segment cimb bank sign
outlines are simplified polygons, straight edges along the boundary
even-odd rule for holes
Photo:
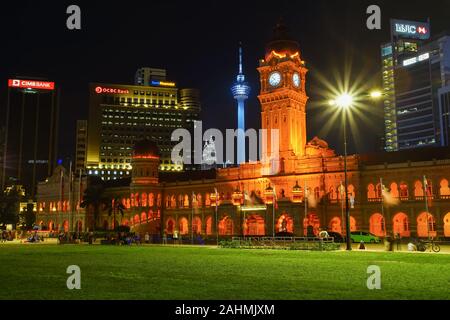
[[[259,161],[263,163],[278,163],[279,159],[279,129],[263,129],[257,130],[253,129],[249,129],[245,131],[241,129],[226,129],[225,138],[221,130],[213,128],[207,130],[203,132],[202,121],[194,121],[193,137],[189,130],[181,128],[173,131],[171,137],[171,142],[179,142],[172,148],[171,155],[171,159],[173,163],[195,164],[198,165],[205,164],[210,165],[219,164],[235,164],[235,140],[241,141],[248,138],[248,157],[249,163],[255,163]],[[214,142],[214,148],[208,148],[204,147],[204,142],[209,142],[212,138]],[[238,153],[241,148],[246,148],[238,144],[237,147]]]

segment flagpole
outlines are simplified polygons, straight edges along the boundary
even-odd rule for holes
[[[384,227],[385,237],[387,236],[386,224],[386,220],[384,214],[384,190],[383,181],[381,177],[380,176],[380,180],[381,196],[381,212],[383,219],[383,223]]]
[[[344,218],[344,199],[342,191],[343,187],[342,181],[340,181],[340,188],[339,193],[340,197],[341,209],[341,233],[344,234],[343,229],[343,225],[345,221]]]
[[[79,173],[79,192],[78,199],[77,216],[77,220],[80,216],[80,212],[81,202],[81,189],[82,181],[81,183],[82,175],[82,171],[80,168]],[[78,224],[77,227],[77,232],[82,230],[78,230]]]
[[[425,175],[423,176],[424,186],[424,195],[425,203],[426,217],[426,221],[427,231],[428,241],[432,240],[430,238],[429,221],[428,222],[429,217],[428,196],[428,183]]]
[[[307,228],[305,228],[305,223],[307,220],[307,210],[308,201],[307,192],[307,188],[306,179],[304,182],[304,201],[305,205],[304,206],[305,208],[303,228],[304,230],[304,236],[306,237],[308,235],[307,232]]]
[[[191,244],[194,244],[194,240],[193,231],[194,227],[193,223],[194,211],[194,192],[192,192],[191,205],[192,208],[191,213]]]
[[[272,214],[273,225],[272,232],[273,230],[272,235],[274,239],[275,237],[275,210],[276,196],[275,185],[273,188],[273,198],[274,196],[272,206],[273,207]]]
[[[215,190],[215,202],[216,200],[215,207],[215,215],[216,233],[216,243],[218,247],[219,238],[218,221],[218,192],[216,187]]]
[[[70,161],[69,170],[69,191],[68,208],[68,212],[69,230],[69,235],[70,235],[72,228],[72,220],[71,222],[72,214],[71,215],[72,207],[72,161]]]
[[[59,199],[60,197],[59,205],[60,217],[63,211],[63,178],[63,171],[61,168],[60,174],[60,178]],[[64,228],[64,224],[62,227]],[[59,229],[58,233],[60,231]],[[60,227],[61,229],[61,226]]]

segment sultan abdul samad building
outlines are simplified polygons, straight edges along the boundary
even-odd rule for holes
[[[306,114],[308,97],[305,88],[307,69],[297,42],[289,39],[279,26],[272,41],[267,45],[265,55],[259,66],[260,81],[261,127],[265,129],[278,129],[280,134],[279,150],[280,160],[278,173],[271,174],[267,163],[249,163],[232,168],[219,169],[215,171],[171,174],[158,174],[159,152],[154,143],[145,140],[136,145],[132,162],[132,178],[105,182],[105,196],[118,199],[126,208],[123,214],[112,215],[106,210],[102,210],[96,224],[106,229],[119,224],[130,226],[133,230],[158,234],[165,230],[171,235],[176,229],[183,235],[189,236],[191,231],[204,236],[216,237],[216,212],[219,236],[272,235],[274,220],[276,232],[291,232],[299,236],[305,234],[309,225],[317,233],[319,229],[344,232],[343,195],[344,159],[331,150],[326,142],[316,137],[308,142],[306,135]],[[450,151],[446,149],[424,149],[412,151],[348,157],[348,193],[351,200],[351,230],[367,230],[379,236],[394,233],[405,237],[416,236],[450,237]],[[49,229],[63,229],[82,230],[93,229],[93,209],[79,209],[79,201],[75,200],[72,210],[68,198],[68,175],[64,167],[57,167],[53,175],[38,186],[38,223]],[[383,205],[380,178],[398,203],[391,206]],[[75,180],[71,199],[79,199],[86,187],[86,181]],[[429,199],[429,213],[426,212],[425,197]],[[423,175],[429,180],[424,189]],[[269,143],[267,154],[270,159],[271,151]],[[308,196],[305,202],[305,185]],[[277,201],[274,205],[274,188]]]

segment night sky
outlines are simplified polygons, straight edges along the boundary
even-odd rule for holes
[[[229,89],[237,73],[237,45],[242,40],[244,48],[244,71],[252,88],[246,115],[246,126],[260,128],[259,104],[257,98],[259,83],[257,71],[258,59],[263,58],[265,45],[272,35],[272,30],[281,16],[290,29],[292,37],[300,42],[302,60],[306,61],[308,69],[308,139],[318,135],[329,142],[331,147],[341,153],[340,126],[337,122],[331,131],[324,132],[324,106],[320,106],[324,90],[323,78],[333,82],[334,74],[351,73],[351,79],[363,78],[367,86],[380,86],[380,44],[389,40],[389,18],[395,18],[425,21],[430,16],[433,35],[450,28],[448,16],[450,1],[338,1],[334,0],[272,1],[134,1],[18,1],[2,3],[1,24],[0,89],[1,113],[5,112],[7,79],[16,75],[44,77],[57,82],[61,89],[60,159],[74,154],[76,119],[87,119],[88,107],[88,82],[133,84],[136,68],[143,66],[167,68],[169,80],[176,81],[179,87],[195,87],[201,90],[203,128],[213,127],[223,129],[236,127],[236,109]],[[349,151],[361,153],[375,151],[376,137],[383,135],[382,106],[372,103],[366,120],[357,121]],[[379,31],[371,31],[366,28],[366,7],[371,4],[378,4],[382,10],[383,29]],[[69,31],[66,27],[66,7],[72,4],[80,5],[82,13],[82,31]]]

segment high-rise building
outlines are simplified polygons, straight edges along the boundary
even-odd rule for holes
[[[237,164],[245,163],[246,159],[245,142],[245,102],[248,98],[250,93],[250,87],[245,80],[245,75],[243,74],[242,63],[242,47],[239,47],[239,72],[236,81],[233,85],[231,89],[234,98],[237,102],[238,111],[237,128],[239,131],[237,137]]]
[[[144,67],[137,69],[135,76],[135,85],[148,86],[152,85],[152,81],[158,82],[159,81],[166,81],[166,77],[167,77],[165,69],[161,69],[145,67]]]
[[[56,163],[58,133],[58,119],[59,115],[58,96],[55,84],[44,79],[31,79],[15,78],[8,81],[5,145],[2,166],[2,189],[9,185],[21,185],[25,187],[27,197],[34,197],[38,182],[46,179],[51,174]]]
[[[395,70],[400,61],[416,55],[419,47],[422,42],[430,37],[430,23],[391,19],[391,39],[389,43],[386,43],[381,46],[382,70],[382,79],[384,95],[384,108],[385,146],[386,151],[395,151],[399,149],[398,141],[397,122],[397,118],[395,78]]]
[[[143,86],[102,84],[94,83],[90,84],[90,99],[88,129],[87,162],[86,167],[89,175],[98,175],[107,180],[130,176],[132,167],[131,163],[132,149],[135,142],[144,139],[149,139],[157,142],[161,155],[160,171],[180,171],[184,169],[183,163],[172,163],[171,158],[171,152],[174,144],[171,140],[171,133],[178,128],[193,130],[194,121],[199,119],[200,111],[199,93],[193,89],[179,90],[174,82],[153,80],[153,86]]]
[[[450,37],[446,35],[441,35],[430,41],[422,44],[416,56],[401,60],[396,69],[396,78],[395,82],[396,90],[397,126],[398,134],[398,145],[399,149],[408,149],[427,146],[443,146],[448,145],[442,138],[442,126],[445,126],[442,121],[445,114],[445,104],[443,113],[439,101],[439,90],[447,85],[450,80]]]
[[[86,168],[87,147],[88,137],[88,122],[85,120],[78,120],[76,128],[76,140],[75,163],[75,169],[77,173],[81,170],[83,173]]]

